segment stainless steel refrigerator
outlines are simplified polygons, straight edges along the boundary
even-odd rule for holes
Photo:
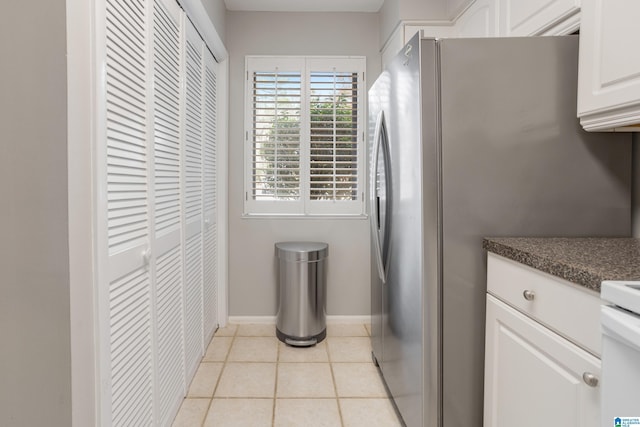
[[[369,92],[370,208],[372,231],[372,343],[374,359],[401,416],[408,427],[482,427],[486,257],[481,247],[482,236],[626,236],[630,234],[631,137],[627,134],[583,132],[576,117],[577,36],[524,38],[464,39],[420,39],[417,35],[408,43],[376,81]]]

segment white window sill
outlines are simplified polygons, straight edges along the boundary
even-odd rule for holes
[[[305,214],[278,214],[266,213],[262,214],[258,213],[254,213],[248,214],[246,213],[241,216],[242,219],[281,219],[322,220],[366,220],[369,216],[366,214],[337,214],[333,215]]]

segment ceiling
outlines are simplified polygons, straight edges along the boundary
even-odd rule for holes
[[[228,10],[237,11],[262,11],[285,12],[378,12],[384,0],[224,0]]]

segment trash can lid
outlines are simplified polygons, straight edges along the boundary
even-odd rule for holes
[[[277,257],[286,261],[318,261],[328,256],[328,244],[321,242],[280,242],[275,244],[276,255]]]

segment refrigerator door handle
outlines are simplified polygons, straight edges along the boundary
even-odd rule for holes
[[[389,170],[390,164],[390,160],[387,135],[384,114],[382,110],[378,116],[376,123],[374,135],[374,150],[372,158],[372,163],[370,184],[370,197],[372,217],[371,225],[374,244],[375,257],[377,266],[378,274],[384,284],[386,281],[386,274],[385,261],[387,257],[389,248],[390,210],[391,193],[390,192],[390,175]],[[379,159],[381,154],[384,167],[383,183],[385,195],[384,206],[381,210],[381,199],[378,193]],[[384,224],[380,223],[382,214],[384,219]],[[382,235],[379,234],[382,229]]]

